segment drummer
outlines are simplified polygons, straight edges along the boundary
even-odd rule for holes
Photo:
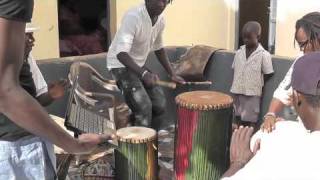
[[[165,27],[165,22],[163,14],[162,14],[168,4],[172,2],[172,0],[145,0],[144,3],[127,11],[122,20],[120,28],[116,34],[114,39],[110,47],[107,57],[107,67],[112,73],[117,82],[118,87],[122,90],[123,94],[128,105],[131,109],[133,113],[133,124],[137,126],[153,127],[156,128],[154,123],[158,124],[161,117],[165,113],[166,99],[163,90],[155,84],[159,79],[158,75],[152,72],[145,67],[146,60],[148,55],[153,50],[160,63],[168,73],[172,81],[179,83],[185,83],[184,79],[176,75],[173,71],[164,48],[162,35]]]
[[[319,153],[320,149],[320,83],[320,52],[314,52],[306,55],[296,61],[294,65],[291,78],[292,92],[292,102],[294,107],[301,119],[304,127],[299,123],[291,121],[281,121],[277,123],[277,127],[272,134],[258,132],[251,141],[256,145],[250,151],[250,139],[253,129],[247,128],[241,128],[233,132],[230,150],[230,167],[224,175],[224,180],[242,180],[271,179],[275,180],[292,179],[305,179],[312,180],[319,179],[318,166],[320,159]],[[260,140],[254,141],[258,136]],[[259,143],[261,145],[259,150]]]

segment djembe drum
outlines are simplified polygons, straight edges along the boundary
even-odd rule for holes
[[[176,131],[175,156],[175,171],[177,180],[214,180],[219,179],[226,169],[228,165],[229,157],[229,146],[230,142],[233,113],[233,99],[229,96],[222,93],[210,91],[195,91],[181,94],[176,97],[178,116]]]
[[[157,179],[158,174],[157,167],[158,169],[157,150],[157,135],[155,130],[149,128],[139,127],[126,127],[128,128],[123,128],[117,131],[116,135],[117,135],[119,142],[119,146],[115,152],[116,178],[118,180],[153,180]]]

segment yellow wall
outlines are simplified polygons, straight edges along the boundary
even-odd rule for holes
[[[189,45],[204,44],[216,47],[228,49],[234,49],[235,21],[235,17],[234,8],[228,4],[228,0],[201,0],[201,4],[198,0],[174,0],[172,4],[168,6],[165,12],[166,20],[166,27],[164,35],[164,41],[166,46]],[[140,4],[144,0],[118,0],[116,3],[117,10],[116,11],[116,17],[117,27],[119,27],[124,13],[130,8]]]
[[[35,4],[34,8],[34,12],[33,16],[32,23],[40,28],[37,32],[34,33],[36,41],[35,46],[32,53],[36,60],[37,59],[55,58],[59,57],[59,45],[58,22],[57,0],[35,0],[34,3]]]
[[[319,0],[304,0],[302,4],[300,0],[279,0],[278,3],[277,17],[276,36],[276,55],[294,57],[299,53],[299,49],[297,45],[295,49],[293,43],[294,39],[295,27],[295,22],[299,19],[304,15],[310,12],[315,11],[319,11],[320,7]]]

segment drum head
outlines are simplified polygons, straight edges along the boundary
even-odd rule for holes
[[[184,107],[188,109],[201,110],[207,110],[220,109],[227,108],[232,106],[233,101],[232,97],[226,94],[218,92],[210,91],[191,91],[193,92],[189,92],[183,93],[181,94],[176,97],[176,102],[180,107]]]
[[[117,138],[118,136],[119,141],[133,143],[141,143],[151,141],[155,139],[156,137],[156,131],[150,128],[142,127],[128,127],[120,129],[116,132]]]

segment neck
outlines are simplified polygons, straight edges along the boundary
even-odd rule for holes
[[[257,44],[251,47],[246,46],[247,49],[251,51],[256,50],[258,48],[259,44]]]
[[[148,13],[153,25],[154,25],[158,18],[158,15],[154,15],[150,9],[149,9],[147,5],[146,4],[146,8]]]
[[[309,130],[312,132],[315,131],[320,131],[320,113],[319,108],[310,108],[306,114],[305,118],[310,124]]]

